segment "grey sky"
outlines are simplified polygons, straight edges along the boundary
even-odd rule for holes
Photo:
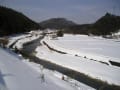
[[[77,23],[83,24],[84,23],[90,23],[94,22],[99,18],[105,14],[107,12],[114,13],[112,14],[120,15],[120,0],[0,0],[3,5],[10,7],[23,13],[32,19],[38,22],[51,18],[58,17],[62,17],[66,18],[70,20],[72,20]]]

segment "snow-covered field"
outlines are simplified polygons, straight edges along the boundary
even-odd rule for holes
[[[61,51],[65,52],[69,54],[76,55],[84,57],[91,59],[98,60],[96,61],[101,61],[105,62],[109,64],[109,61],[113,61],[118,62],[120,63],[120,42],[117,41],[119,40],[110,40],[102,38],[97,38],[84,35],[68,35],[68,34],[63,37],[59,37],[58,40],[51,39],[51,40],[46,37],[44,40],[47,44],[48,44],[53,48],[59,51]]]
[[[94,89],[88,86],[81,84],[80,85],[82,86],[78,87],[77,87],[70,83],[63,80],[60,80],[62,79],[57,77],[61,77],[60,74],[56,73],[56,72],[54,73],[48,70],[44,70],[44,69],[41,65],[33,63],[30,62],[25,60],[21,60],[16,57],[7,51],[4,50],[0,48],[0,79],[0,90],[82,90],[94,90]]]
[[[95,38],[86,36],[72,35],[65,35],[64,37],[58,38],[58,40],[49,39],[49,37],[45,37],[42,41],[41,40],[42,46],[38,46],[36,49],[37,54],[35,55],[38,57],[44,60],[46,60],[51,62],[74,70],[85,74],[94,78],[96,78],[107,82],[111,84],[113,84],[120,85],[120,77],[119,79],[120,72],[120,68],[115,66],[108,65],[98,62],[89,59],[97,59],[109,63],[109,58],[113,60],[115,59],[116,62],[119,62],[119,55],[120,43],[113,40],[108,40],[101,38]],[[51,47],[59,51],[67,52],[67,54],[64,54],[58,53],[54,51],[49,50],[42,42],[44,41]],[[76,54],[83,57],[74,56],[76,55]],[[88,58],[84,58],[85,55]]]
[[[114,61],[119,63],[120,61],[120,57],[119,53],[120,49],[120,44],[119,40],[110,39],[112,40],[102,38],[94,37],[90,37],[83,35],[70,35],[66,34],[64,37],[60,37],[56,39],[50,39],[49,35],[40,41],[42,45],[38,46],[36,49],[36,56],[39,58],[62,66],[79,72],[89,76],[93,78],[99,79],[103,81],[107,82],[111,84],[120,85],[120,77],[119,79],[120,71],[120,67],[113,66],[109,61],[109,60]],[[51,89],[58,90],[62,89],[63,90],[94,90],[94,89],[84,84],[79,82],[72,79],[68,79],[68,77],[58,72],[50,71],[46,69],[44,69],[41,65],[30,62],[26,60],[21,60],[16,57],[7,52],[8,51],[5,51],[0,48],[0,59],[1,57],[0,65],[0,90],[2,90],[1,88],[3,88],[3,90],[7,90],[7,89],[12,90],[34,90],[32,89],[39,90],[39,89],[46,90]],[[39,34],[31,32],[30,34],[21,35],[17,36],[10,37],[8,47],[14,43],[15,43],[13,47],[14,48],[16,48],[21,49],[23,45],[24,44],[32,41],[37,39],[42,36],[40,32]],[[67,54],[63,54],[50,50],[43,42],[43,41],[47,44],[52,48],[58,51],[64,52]],[[99,61],[105,62],[110,65],[108,65],[98,62]],[[65,81],[61,80],[63,76],[65,77]],[[76,85],[77,82],[77,87]]]
[[[60,73],[56,71],[51,71],[47,69],[45,69],[42,65],[31,62],[28,60],[24,60],[22,56],[21,58],[21,55],[18,56],[14,53],[8,50],[3,50],[5,49],[0,48],[0,90],[95,90],[95,89],[89,86],[68,77]],[[9,39],[8,47],[14,43],[13,48],[17,47],[15,48],[21,49],[23,45],[24,44],[30,42],[39,38],[40,36],[41,38],[41,32],[39,33],[34,32],[30,32],[30,34],[25,34],[21,35],[11,36]],[[64,76],[64,80],[62,80],[62,77]]]

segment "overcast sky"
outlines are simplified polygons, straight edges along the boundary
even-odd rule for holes
[[[83,24],[86,23],[90,23],[94,22],[99,18],[105,14],[107,12],[114,13],[112,14],[120,15],[120,0],[0,0],[2,2],[0,2],[1,4],[14,9],[21,12],[26,15],[30,18],[37,22],[51,18],[62,17],[66,18],[70,20],[72,20],[77,23]]]

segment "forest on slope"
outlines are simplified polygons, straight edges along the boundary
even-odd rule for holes
[[[45,28],[56,29],[64,31],[65,33],[80,34],[86,34],[90,35],[88,34],[99,35],[109,35],[116,32],[120,29],[120,16],[115,15],[108,13],[107,13],[95,22],[90,24],[77,24],[72,21],[68,20],[64,18],[53,18],[40,22],[40,25],[44,27]]]
[[[39,24],[35,22],[23,14],[14,10],[13,9],[2,6],[0,6],[0,36],[8,35],[12,34],[19,33],[27,32],[34,29],[38,29],[41,28]]]
[[[111,35],[113,33],[118,32],[118,31],[120,28],[120,16],[113,15],[109,13],[106,13],[106,14],[96,21],[95,23],[91,24],[76,25],[74,25],[64,29],[65,32],[67,33],[82,34],[87,34],[90,35],[88,34],[99,35]]]

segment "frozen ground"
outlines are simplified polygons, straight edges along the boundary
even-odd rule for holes
[[[0,90],[76,90],[80,89],[76,87],[71,85],[71,84],[66,82],[66,81],[61,80],[61,78],[56,77],[61,75],[58,74],[56,73],[51,73],[50,71],[44,70],[44,68],[42,66],[38,65],[34,64],[36,63],[31,63],[27,61],[21,60],[16,57],[15,56],[0,48]],[[82,90],[94,90],[94,89],[87,86],[81,84],[82,86],[81,85]],[[44,74],[44,78],[43,76]]]

